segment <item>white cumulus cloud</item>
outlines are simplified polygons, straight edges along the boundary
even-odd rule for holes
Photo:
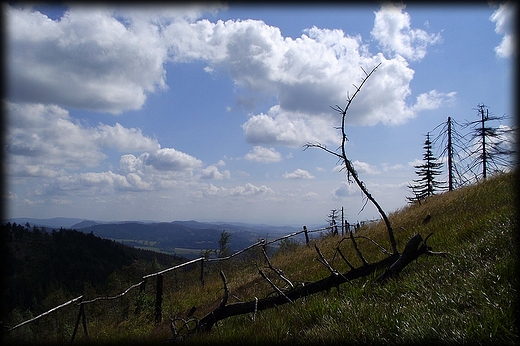
[[[352,163],[356,171],[361,174],[375,175],[380,173],[377,167],[373,166],[368,163],[356,160]]]
[[[118,124],[113,126],[102,124],[95,127],[87,127],[70,117],[68,111],[55,105],[30,104],[18,104],[6,102],[8,127],[7,136],[8,144],[7,149],[11,162],[10,170],[31,172],[35,167],[39,167],[40,172],[57,167],[64,169],[76,169],[98,165],[106,156],[103,151],[107,149],[115,149],[121,151],[157,150],[160,146],[156,140],[142,134],[141,130],[133,128],[126,128]]]
[[[410,60],[421,60],[426,54],[428,46],[440,42],[441,38],[440,34],[432,34],[420,29],[412,29],[410,15],[404,11],[406,6],[402,4],[390,3],[386,3],[382,7],[375,15],[374,27],[371,34],[379,43],[383,50],[387,52],[398,54]]]
[[[417,98],[417,102],[413,107],[415,111],[436,109],[444,105],[449,105],[453,103],[456,96],[456,92],[444,93],[438,92],[437,90],[433,90],[426,93],[420,94]]]
[[[177,150],[173,148],[163,148],[154,152],[146,153],[144,159],[144,164],[151,166],[157,170],[162,171],[177,171],[192,170],[198,168],[202,165],[202,161],[190,155]]]
[[[212,184],[205,190],[204,195],[214,197],[226,197],[231,196],[240,197],[240,196],[244,197],[262,195],[266,194],[269,195],[275,193],[272,189],[264,185],[259,186],[249,183],[244,184],[246,185],[241,185],[231,188],[222,187],[218,187]]]
[[[218,171],[220,170],[214,165],[212,165],[207,167],[202,170],[201,178],[204,179],[217,179],[215,180],[229,179],[231,176],[229,169],[222,172]]]
[[[268,148],[261,146],[254,146],[252,150],[244,156],[246,160],[257,162],[265,163],[269,163],[278,162],[282,160],[282,155],[273,148]]]
[[[301,169],[296,169],[296,170],[290,173],[286,172],[283,176],[283,178],[288,179],[313,179],[314,177],[311,173],[305,170]]]
[[[21,9],[3,5],[6,11],[8,39],[6,48],[9,92],[11,100],[18,102],[54,103],[66,106],[116,113],[126,110],[138,109],[144,104],[147,94],[166,87],[163,63],[167,57],[167,48],[161,42],[157,28],[152,26],[142,27],[137,30],[118,21],[109,10],[101,7],[72,7],[60,20],[54,21],[42,14],[29,8]]]
[[[341,182],[340,187],[337,188],[332,191],[332,197],[335,199],[343,199],[358,192],[359,192],[359,188],[354,184],[350,184],[346,182]]]
[[[278,100],[267,113],[253,114],[243,125],[246,140],[253,144],[298,146],[310,141],[334,144],[334,128],[339,124],[330,107],[345,102],[347,92],[353,93],[352,83],[358,84],[364,75],[362,68],[369,70],[378,64],[383,63],[366,85],[349,111],[348,123],[364,125],[404,123],[422,109],[406,103],[414,73],[406,59],[415,60],[423,57],[429,45],[439,42],[441,36],[411,28],[409,16],[401,5],[385,5],[377,12],[372,34],[380,43],[385,51],[390,50],[398,54],[388,59],[380,53],[372,54],[360,35],[348,35],[341,30],[312,27],[296,38],[282,36],[280,29],[258,20],[220,20],[214,23],[207,19],[197,19],[205,12],[215,12],[220,6],[179,6],[131,8],[73,6],[58,20],[52,20],[37,10],[4,4],[7,21],[7,62],[8,92],[10,101],[52,104],[115,113],[141,108],[149,94],[166,87],[165,63],[201,61],[207,64],[205,71],[225,70],[241,90],[240,97],[266,97]]]

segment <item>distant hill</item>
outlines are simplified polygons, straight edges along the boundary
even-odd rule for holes
[[[72,228],[72,226],[85,220],[78,218],[73,218],[59,217],[46,219],[32,218],[27,218],[21,217],[23,218],[12,218],[4,221],[6,222],[15,223],[19,224],[24,225],[28,223],[32,226],[36,226],[49,228],[50,231],[54,228],[58,229],[62,227],[63,228]]]
[[[272,227],[268,226],[236,225],[225,223],[219,224],[203,223],[192,221],[180,221],[155,223],[127,222],[103,224],[95,223],[89,226],[79,228],[82,232],[95,234],[100,237],[119,240],[131,245],[150,244],[159,251],[169,253],[178,253],[179,249],[193,249],[198,254],[199,250],[218,249],[218,242],[223,230],[231,234],[228,245],[232,251],[238,251],[256,242],[261,238],[269,237],[271,239],[299,230],[295,228],[285,227]]]
[[[99,224],[98,222],[86,220],[75,224],[70,227],[71,229],[75,229],[78,230],[83,228],[88,227]]]
[[[131,246],[172,254],[176,253],[191,258],[199,255],[201,250],[214,250],[218,248],[218,242],[223,231],[230,233],[229,246],[232,251],[238,251],[256,242],[261,238],[273,239],[302,229],[289,226],[274,226],[263,224],[251,224],[236,222],[199,222],[194,220],[166,222],[134,221],[119,221],[109,222],[97,221],[74,218],[57,218],[47,219],[25,218],[14,218],[6,221],[23,225],[28,222],[32,226],[45,227],[48,232],[54,229],[67,228],[74,229],[86,233],[91,233],[100,237],[119,241]]]

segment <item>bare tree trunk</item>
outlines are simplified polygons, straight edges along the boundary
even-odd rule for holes
[[[344,109],[337,105],[332,108],[341,114],[341,130],[342,134],[341,149],[341,155],[328,149],[323,144],[306,144],[303,148],[315,147],[320,148],[333,155],[338,157],[344,164],[347,171],[347,178],[350,182],[350,177],[352,177],[367,199],[375,206],[385,223],[388,233],[393,253],[398,254],[397,248],[392,227],[390,222],[386,214],[379,204],[369,192],[364,183],[359,179],[358,175],[353,166],[352,162],[347,158],[346,151],[346,146],[347,138],[345,129],[346,125],[345,121],[347,112],[353,100],[359,92],[366,81],[375,71],[381,64],[381,62],[368,73],[363,69],[365,76],[359,86],[354,85],[356,89],[352,97],[347,97],[347,104]]]

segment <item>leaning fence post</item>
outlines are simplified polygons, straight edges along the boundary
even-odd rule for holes
[[[155,319],[156,325],[160,323],[162,319],[162,308],[163,280],[163,276],[164,275],[161,274],[157,275],[156,295],[155,308]]]
[[[80,309],[80,310],[82,317],[82,321],[83,327],[85,334],[87,342],[89,340],[89,336],[88,331],[86,318],[85,311],[85,307],[84,309],[85,304],[81,304]]]
[[[80,307],[76,321],[74,330],[72,336],[71,340],[71,344],[73,343],[77,330],[80,321],[82,309],[83,304],[80,301]]]
[[[310,244],[309,243],[309,241],[308,232],[306,226],[303,226],[303,228],[306,240],[306,245]]]
[[[79,326],[80,318],[82,321],[82,323],[86,338],[87,342],[89,339],[85,313],[84,308],[85,303],[81,302],[79,304],[80,306],[78,315],[76,321],[74,330],[72,336],[71,340],[71,344],[72,344],[75,338],[76,333]]]

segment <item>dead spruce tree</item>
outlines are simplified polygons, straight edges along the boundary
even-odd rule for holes
[[[252,300],[243,302],[229,303],[230,291],[224,271],[220,271],[224,292],[222,299],[218,306],[196,322],[196,327],[191,329],[182,324],[181,329],[202,332],[208,332],[219,321],[229,317],[244,314],[253,314],[253,321],[256,312],[293,302],[298,299],[320,292],[329,291],[334,287],[338,289],[340,285],[355,279],[368,276],[383,269],[387,269],[374,281],[381,283],[398,274],[411,262],[424,254],[445,256],[446,254],[432,251],[426,243],[431,234],[424,239],[419,233],[409,238],[401,255],[398,251],[392,228],[388,217],[360,179],[352,163],[347,157],[345,147],[347,139],[345,128],[345,120],[347,112],[353,100],[367,80],[381,64],[379,64],[368,73],[363,70],[365,74],[360,85],[355,87],[356,89],[352,97],[348,97],[345,108],[338,107],[334,108],[341,114],[341,125],[342,143],[340,153],[329,150],[322,144],[306,144],[305,148],[316,147],[336,156],[344,164],[349,181],[353,179],[365,195],[377,208],[386,226],[392,249],[388,251],[373,240],[364,236],[355,235],[351,232],[338,242],[335,254],[338,254],[349,267],[348,271],[341,273],[331,266],[316,244],[315,247],[319,263],[326,267],[330,275],[316,282],[293,283],[288,276],[284,274],[282,270],[273,266],[265,250],[266,242],[262,239],[263,253],[267,266],[258,270],[259,275],[269,283],[273,290],[274,295],[270,294],[261,299],[256,297]],[[386,257],[376,262],[370,263],[364,257],[356,239],[367,239],[378,247]],[[354,266],[341,251],[340,246],[343,241],[350,241],[362,263],[358,268]],[[280,288],[267,276],[264,270],[270,270],[281,280],[285,283],[285,287]],[[175,336],[179,335],[173,321],[171,327]]]

